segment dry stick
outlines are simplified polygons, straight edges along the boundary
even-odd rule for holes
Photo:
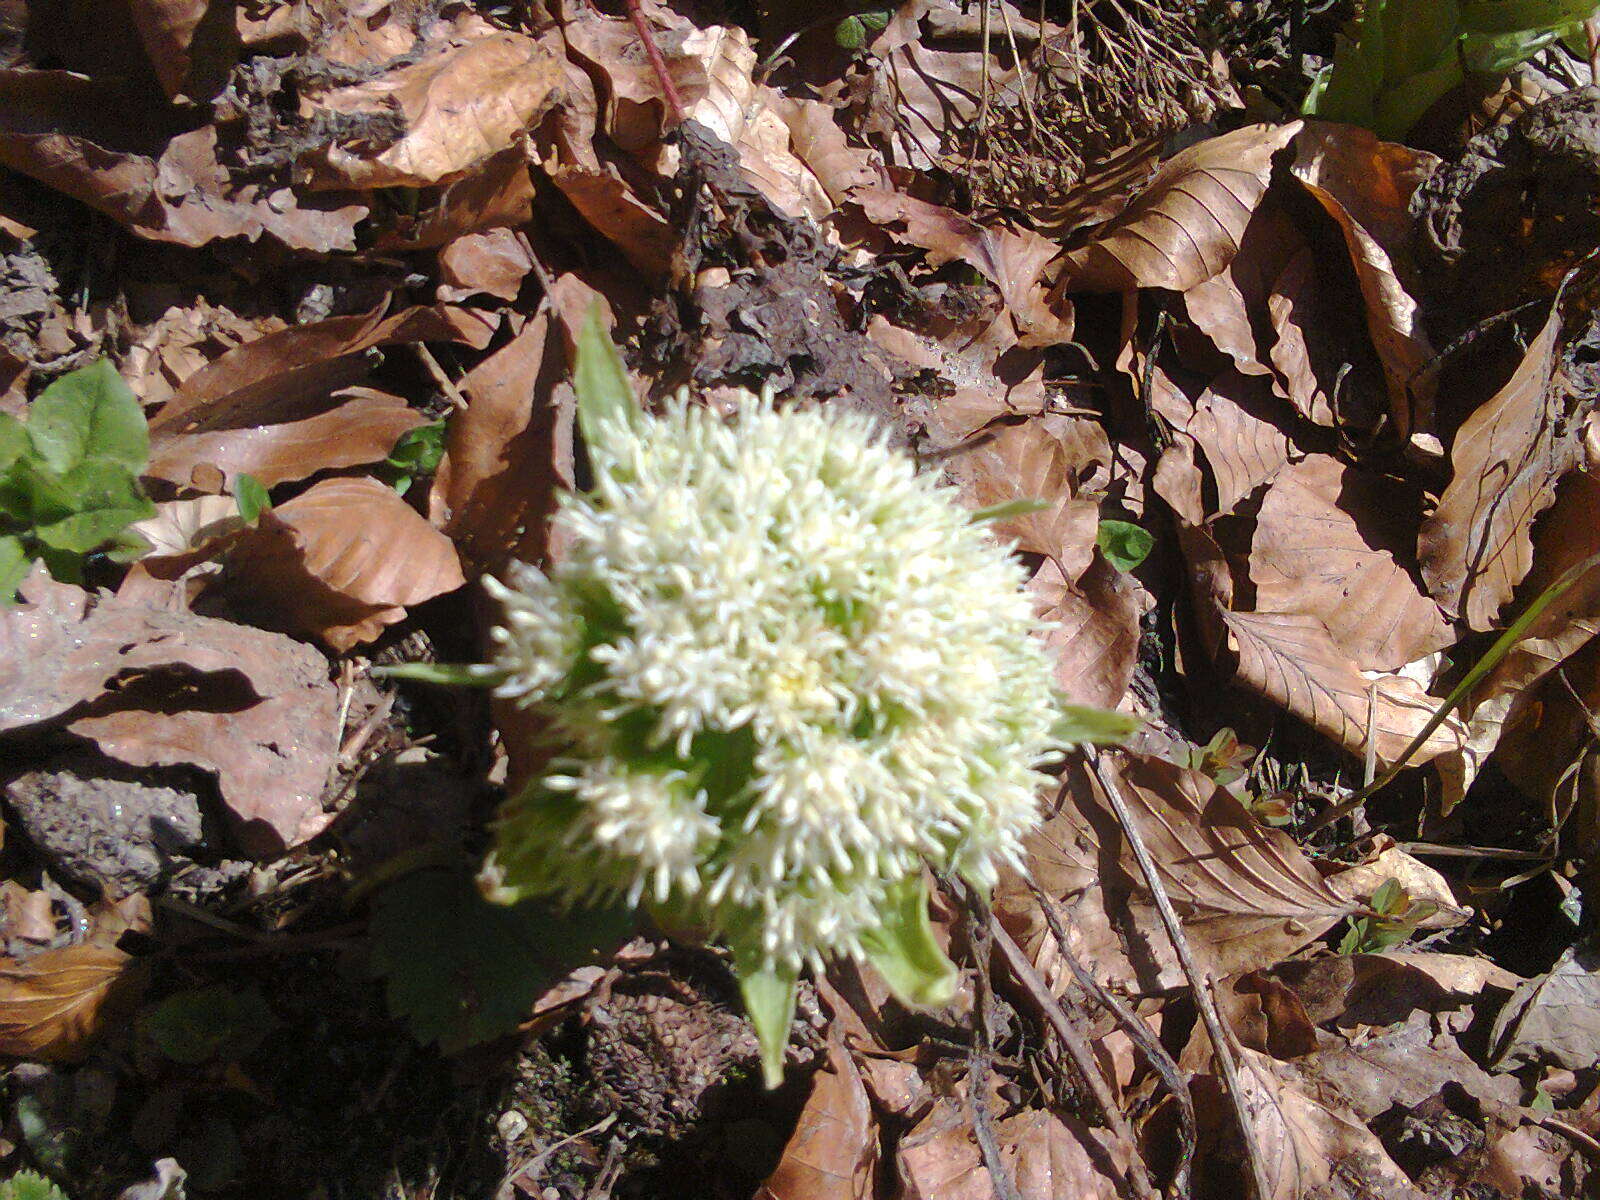
[[[966,924],[976,952],[976,1011],[968,1057],[967,1104],[983,1162],[998,1200],[1022,1200],[1001,1154],[988,1104],[987,1088],[993,1053],[991,1021],[993,999],[992,982],[989,977],[989,937],[981,930],[976,909],[982,909],[984,931],[992,926],[991,913],[974,896],[967,907]]]
[[[667,103],[672,126],[681,125],[685,119],[684,107],[675,85],[669,73],[663,56],[657,44],[641,6],[641,0],[626,0],[626,10],[644,47],[647,57],[661,84]]]
[[[1062,919],[1056,908],[1057,902],[1029,878],[1027,884],[1057,943],[1060,955],[1070,968],[1077,983],[1111,1014],[1162,1080],[1178,1107],[1181,1132],[1180,1158],[1173,1174],[1170,1195],[1180,1198],[1189,1196],[1189,1177],[1198,1138],[1193,1100],[1183,1073],[1145,1023],[1117,996],[1099,983],[1071,951]]]
[[[1114,1136],[1131,1150],[1126,1174],[1137,1200],[1159,1200],[1139,1151],[1139,1142],[1106,1083],[1086,1038],[1072,1023],[1057,999],[1017,944],[991,914],[989,921],[990,935],[1006,962],[1008,970],[1046,1017]]]
[[[1264,1166],[1254,1127],[1247,1108],[1233,1055],[1211,992],[1208,978],[1201,974],[1193,959],[1180,923],[1155,864],[1117,785],[1111,780],[1098,751],[1090,750],[1087,756],[1091,771],[1103,790],[1142,873],[1182,969],[1192,986],[1196,1004],[1212,1044],[1241,1133],[1257,1200],[1270,1200],[1273,1193]]]
[[[455,383],[451,380],[437,360],[422,342],[415,342],[412,346],[423,366],[438,385],[454,408],[465,411],[469,406],[468,401]]]

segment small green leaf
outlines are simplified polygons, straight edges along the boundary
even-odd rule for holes
[[[8,606],[16,602],[18,587],[27,576],[31,565],[31,560],[20,538],[14,535],[0,535],[0,606]]]
[[[141,470],[148,456],[148,431],[143,413],[131,390],[106,359],[54,380],[33,402],[26,429],[35,453],[52,470],[63,473],[88,460],[100,460],[120,465],[132,473]]]
[[[1119,570],[1126,572],[1136,569],[1147,557],[1154,543],[1154,536],[1139,526],[1128,522],[1103,518],[1099,523],[1096,542],[1108,561]]]
[[[486,901],[470,874],[454,867],[417,870],[394,881],[375,896],[371,927],[373,969],[384,978],[390,1012],[406,1020],[418,1042],[436,1042],[447,1054],[510,1033],[523,1021],[540,995],[568,972],[619,946],[633,928],[634,915],[621,909],[559,911],[542,901],[525,901],[510,907]]]
[[[981,508],[972,512],[970,519],[975,524],[1007,519],[1028,514],[1050,508],[1050,502],[1041,499],[1022,498]]]
[[[1139,718],[1126,714],[1063,702],[1057,706],[1058,715],[1051,731],[1051,740],[1058,746],[1074,746],[1084,744],[1111,745],[1121,744],[1138,731],[1142,723]]]
[[[745,956],[735,949],[735,968],[746,1011],[758,1038],[764,1083],[770,1090],[783,1082],[785,1055],[796,1004],[798,970],[754,967],[755,955]]]
[[[885,29],[891,18],[892,14],[889,10],[878,10],[856,14],[856,18],[867,29],[873,32],[880,32]]]
[[[1396,916],[1404,910],[1408,896],[1398,880],[1387,878],[1375,891],[1372,898],[1372,909],[1384,916]]]
[[[577,420],[582,437],[591,450],[591,460],[601,457],[594,452],[603,450],[611,427],[626,428],[635,421],[638,413],[637,402],[622,359],[604,326],[600,308],[597,301],[592,307],[577,338],[574,383],[577,401]]]
[[[4,472],[26,452],[30,445],[26,430],[22,423],[8,413],[0,413],[0,472]]]
[[[254,525],[262,512],[269,510],[272,506],[269,491],[256,477],[247,473],[240,473],[234,481],[234,496],[240,517],[248,524]]]
[[[236,993],[221,983],[173,994],[154,1007],[145,1017],[141,1026],[165,1057],[186,1065],[197,1065],[214,1060],[237,1061],[252,1052],[272,1029],[276,1021],[258,989],[252,987]]]
[[[376,677],[406,680],[449,686],[494,687],[504,681],[510,672],[502,667],[484,664],[406,663],[387,666],[375,666],[370,669],[370,674]]]
[[[0,1200],[68,1200],[66,1194],[51,1180],[31,1170],[21,1170],[0,1184]]]
[[[409,430],[398,439],[386,460],[387,464],[395,469],[417,474],[430,474],[436,471],[444,453],[446,429],[446,422],[440,421]]]
[[[928,914],[927,892],[921,875],[899,881],[892,888],[881,926],[863,933],[861,940],[868,961],[877,969],[896,996],[907,1003],[926,1006],[946,1004],[954,997],[958,978],[957,970],[934,937]]]
[[[857,14],[841,20],[835,28],[835,41],[838,46],[845,50],[858,51],[866,45],[868,31],[865,22]]]

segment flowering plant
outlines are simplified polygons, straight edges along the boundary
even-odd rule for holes
[[[887,445],[872,420],[841,408],[780,410],[769,397],[742,396],[729,422],[680,394],[658,417],[637,412],[616,352],[593,321],[578,352],[579,416],[595,477],[592,492],[565,495],[555,521],[569,549],[547,572],[519,564],[485,585],[505,610],[492,671],[500,695],[538,710],[561,748],[547,772],[503,805],[483,878],[490,897],[510,902],[537,895],[645,906],[665,927],[724,938],[760,1039],[768,1084],[778,1082],[801,969],[835,954],[870,961],[908,1002],[945,1003],[954,993],[955,971],[929,929],[923,863],[957,872],[987,892],[999,861],[1018,862],[1063,713],[1019,565],[958,504],[954,490]]]

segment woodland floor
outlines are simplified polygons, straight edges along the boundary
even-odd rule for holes
[[[1571,1200],[1600,1180],[1600,958],[1588,896],[1600,852],[1600,422],[1600,91],[1558,45],[1491,90],[1456,89],[1398,141],[1295,113],[1353,3],[909,0],[898,8],[644,0],[659,69],[621,1],[129,0],[101,5],[0,0],[0,412],[28,421],[46,387],[109,360],[148,419],[143,556],[95,551],[34,569],[0,617],[0,1097],[0,1174],[37,1169],[74,1200],[289,1197],[333,1199],[1069,1200],[1154,1195],[1285,1200]],[[519,774],[514,719],[478,694],[373,677],[373,664],[477,661],[493,615],[474,581],[515,559],[543,562],[556,492],[585,482],[569,380],[576,329],[598,302],[646,402],[686,384],[712,401],[736,386],[869,410],[976,507],[1033,498],[1046,506],[1001,524],[1029,566],[1066,693],[1144,719],[1131,745],[1070,760],[1028,860],[987,902],[935,880],[933,906],[965,980],[955,1006],[912,1012],[848,964],[805,983],[784,1087],[767,1093],[725,957],[636,929],[600,948],[580,946],[552,911],[488,907],[471,883],[496,803]],[[1148,844],[1190,951],[1180,962],[1129,841]],[[0,487],[0,534],[27,529],[18,498]]]

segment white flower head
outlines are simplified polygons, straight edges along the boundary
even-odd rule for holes
[[[920,905],[923,862],[987,883],[998,860],[1016,860],[1032,826],[1056,709],[1050,667],[1019,565],[969,517],[949,485],[916,469],[866,416],[836,408],[779,410],[769,399],[746,395],[728,422],[681,395],[659,415],[616,424],[591,452],[597,483],[592,493],[566,495],[556,518],[570,551],[547,575],[519,564],[490,589],[505,606],[505,625],[495,632],[503,694],[542,711],[570,749],[546,777],[509,802],[500,815],[492,867],[501,895],[547,894],[644,902],[669,922],[722,933],[746,969],[789,975],[832,954],[877,958],[891,914],[912,888]]]

